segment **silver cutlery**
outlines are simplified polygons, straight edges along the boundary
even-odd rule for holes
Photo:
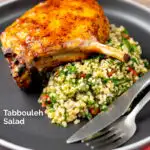
[[[110,106],[108,111],[104,112],[103,112],[99,114],[85,125],[81,128],[75,133],[65,142],[70,143],[71,143],[79,141],[85,139],[85,138],[95,134],[99,132],[101,130],[105,128],[115,121],[127,112],[127,111],[134,100],[142,90],[146,88],[149,84],[150,86],[150,72],[148,72],[142,77],[126,92],[121,96],[115,100],[113,104]]]
[[[97,134],[96,137],[91,138],[87,139],[85,139],[86,143],[87,141],[89,142],[85,144],[93,149],[111,150],[120,146],[128,141],[135,133],[137,128],[135,120],[137,115],[141,110],[150,100],[150,92],[148,92],[144,98],[139,102],[129,115],[125,116],[121,118],[111,125]]]

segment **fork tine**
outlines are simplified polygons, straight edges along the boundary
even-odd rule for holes
[[[119,147],[128,141],[128,139],[123,138],[119,137],[121,138],[117,140],[110,145],[108,145],[102,148],[102,150],[114,150],[114,149]]]
[[[105,148],[106,150],[106,148],[112,146],[110,147],[114,146],[113,147],[115,146],[114,143],[120,140],[121,140],[120,133],[119,135],[118,134],[110,136],[108,139],[102,141],[98,141],[98,139],[96,142],[90,143],[89,144],[91,148],[91,149],[95,149],[103,147],[102,148],[102,150]]]
[[[98,138],[104,137],[105,136],[111,132],[115,131],[114,130],[114,127],[110,127],[106,128],[99,132],[94,135],[91,136],[86,138],[87,139],[82,140],[83,143],[88,141],[92,141]]]
[[[110,140],[114,137],[119,135],[121,133],[117,130],[114,130],[105,135],[99,138],[95,139],[89,142],[94,145],[94,144],[99,143],[103,143]]]

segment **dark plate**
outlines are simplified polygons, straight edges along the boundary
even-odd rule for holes
[[[67,128],[58,127],[55,125],[50,124],[48,119],[46,116],[42,117],[25,117],[25,125],[21,126],[3,125],[4,114],[3,110],[6,109],[12,110],[11,109],[17,110],[16,109],[24,111],[25,110],[39,110],[40,107],[37,101],[39,94],[28,94],[20,90],[13,81],[9,71],[8,65],[4,59],[2,55],[0,57],[0,138],[4,139],[10,142],[26,147],[38,150],[46,150],[50,149],[55,150],[76,150],[80,149],[84,150],[89,149],[81,144],[77,144],[67,145],[65,142],[68,137],[72,135],[75,131],[85,123],[78,125],[71,125]],[[100,3],[104,8],[107,15],[112,23],[119,25],[124,25],[129,31],[131,35],[139,42],[143,49],[143,57],[150,60],[150,15],[147,11],[143,9],[130,4],[123,1],[111,0],[101,0]],[[9,25],[13,21],[26,10],[36,4],[39,0],[30,1],[32,0],[16,0],[16,1],[0,7],[0,31],[3,31],[7,25]],[[150,135],[150,109],[150,104],[145,107],[145,108],[140,114],[137,119],[138,125],[138,130],[136,134],[128,143],[132,143],[137,141],[145,137]]]

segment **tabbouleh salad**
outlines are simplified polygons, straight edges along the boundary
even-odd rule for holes
[[[128,63],[125,63],[113,58],[110,58],[104,55],[98,55],[82,61],[69,63],[63,66],[60,66],[54,69],[50,76],[48,85],[44,89],[42,94],[39,99],[39,103],[45,108],[45,112],[51,120],[51,122],[66,127],[69,122],[74,122],[74,124],[78,124],[81,118],[85,118],[90,119],[99,113],[108,110],[109,105],[119,96],[126,91],[145,73],[149,71],[149,61],[141,59],[141,55],[142,51],[140,46],[138,42],[134,41],[133,37],[130,37],[128,32],[123,26],[117,27],[115,25],[111,25],[110,37],[106,44],[128,53],[132,57]]]

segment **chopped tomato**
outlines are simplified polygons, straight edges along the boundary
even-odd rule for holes
[[[128,34],[124,33],[122,33],[122,36],[127,39],[131,38],[130,37]]]
[[[40,99],[44,102],[49,99],[49,96],[47,94],[43,94],[45,95],[42,95]]]
[[[131,67],[129,67],[128,70],[130,72],[135,76],[138,76],[137,72]]]
[[[95,116],[96,115],[100,112],[100,109],[98,108],[90,108],[90,113]]]
[[[47,101],[48,104],[51,104],[51,100],[49,98]]]
[[[107,74],[110,78],[116,71],[114,68],[112,71],[107,73]]]
[[[44,102],[42,102],[42,108],[45,108],[46,107],[46,103]]]
[[[81,73],[80,76],[80,78],[85,78],[86,76],[86,74],[85,73]]]
[[[42,107],[45,108],[46,106],[46,104],[50,104],[51,102],[49,95],[45,94],[43,94],[40,99],[41,99],[42,103]]]

